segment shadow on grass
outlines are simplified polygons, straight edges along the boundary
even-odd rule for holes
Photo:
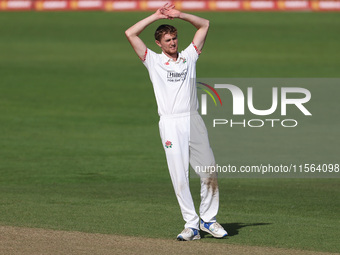
[[[239,229],[246,227],[255,226],[263,226],[273,224],[271,223],[224,223],[220,225],[228,232],[228,237],[231,237],[239,234]],[[213,238],[213,236],[203,231],[201,231],[201,237],[204,238]]]

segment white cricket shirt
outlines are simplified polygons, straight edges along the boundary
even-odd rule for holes
[[[198,105],[196,83],[196,62],[199,56],[199,52],[195,45],[192,42],[186,49],[179,53],[177,61],[175,61],[165,55],[164,53],[158,54],[149,49],[146,50],[146,54],[144,58],[143,63],[148,70],[151,81],[153,85],[155,95],[158,107],[158,113],[160,116],[192,112],[193,111],[197,111]]]

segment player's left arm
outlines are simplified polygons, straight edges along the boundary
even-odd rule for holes
[[[209,20],[190,14],[181,12],[175,9],[174,10],[174,6],[169,6],[164,12],[164,14],[171,18],[177,18],[181,19],[190,23],[197,28],[197,30],[194,36],[193,41],[199,51],[201,51],[204,45],[205,41],[209,28]]]
[[[199,51],[201,51],[204,45],[207,35],[209,28],[209,20],[190,14],[184,13],[181,12],[180,16],[178,17],[181,19],[189,22],[194,26],[198,29],[197,30],[194,36],[193,41]]]

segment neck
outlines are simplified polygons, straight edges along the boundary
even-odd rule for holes
[[[173,54],[169,54],[163,51],[164,54],[168,57],[174,60],[175,62],[177,60],[178,56],[178,52],[177,52]]]

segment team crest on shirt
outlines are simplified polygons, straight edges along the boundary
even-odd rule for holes
[[[173,145],[172,142],[167,140],[165,143],[165,147],[168,148],[172,148]]]

